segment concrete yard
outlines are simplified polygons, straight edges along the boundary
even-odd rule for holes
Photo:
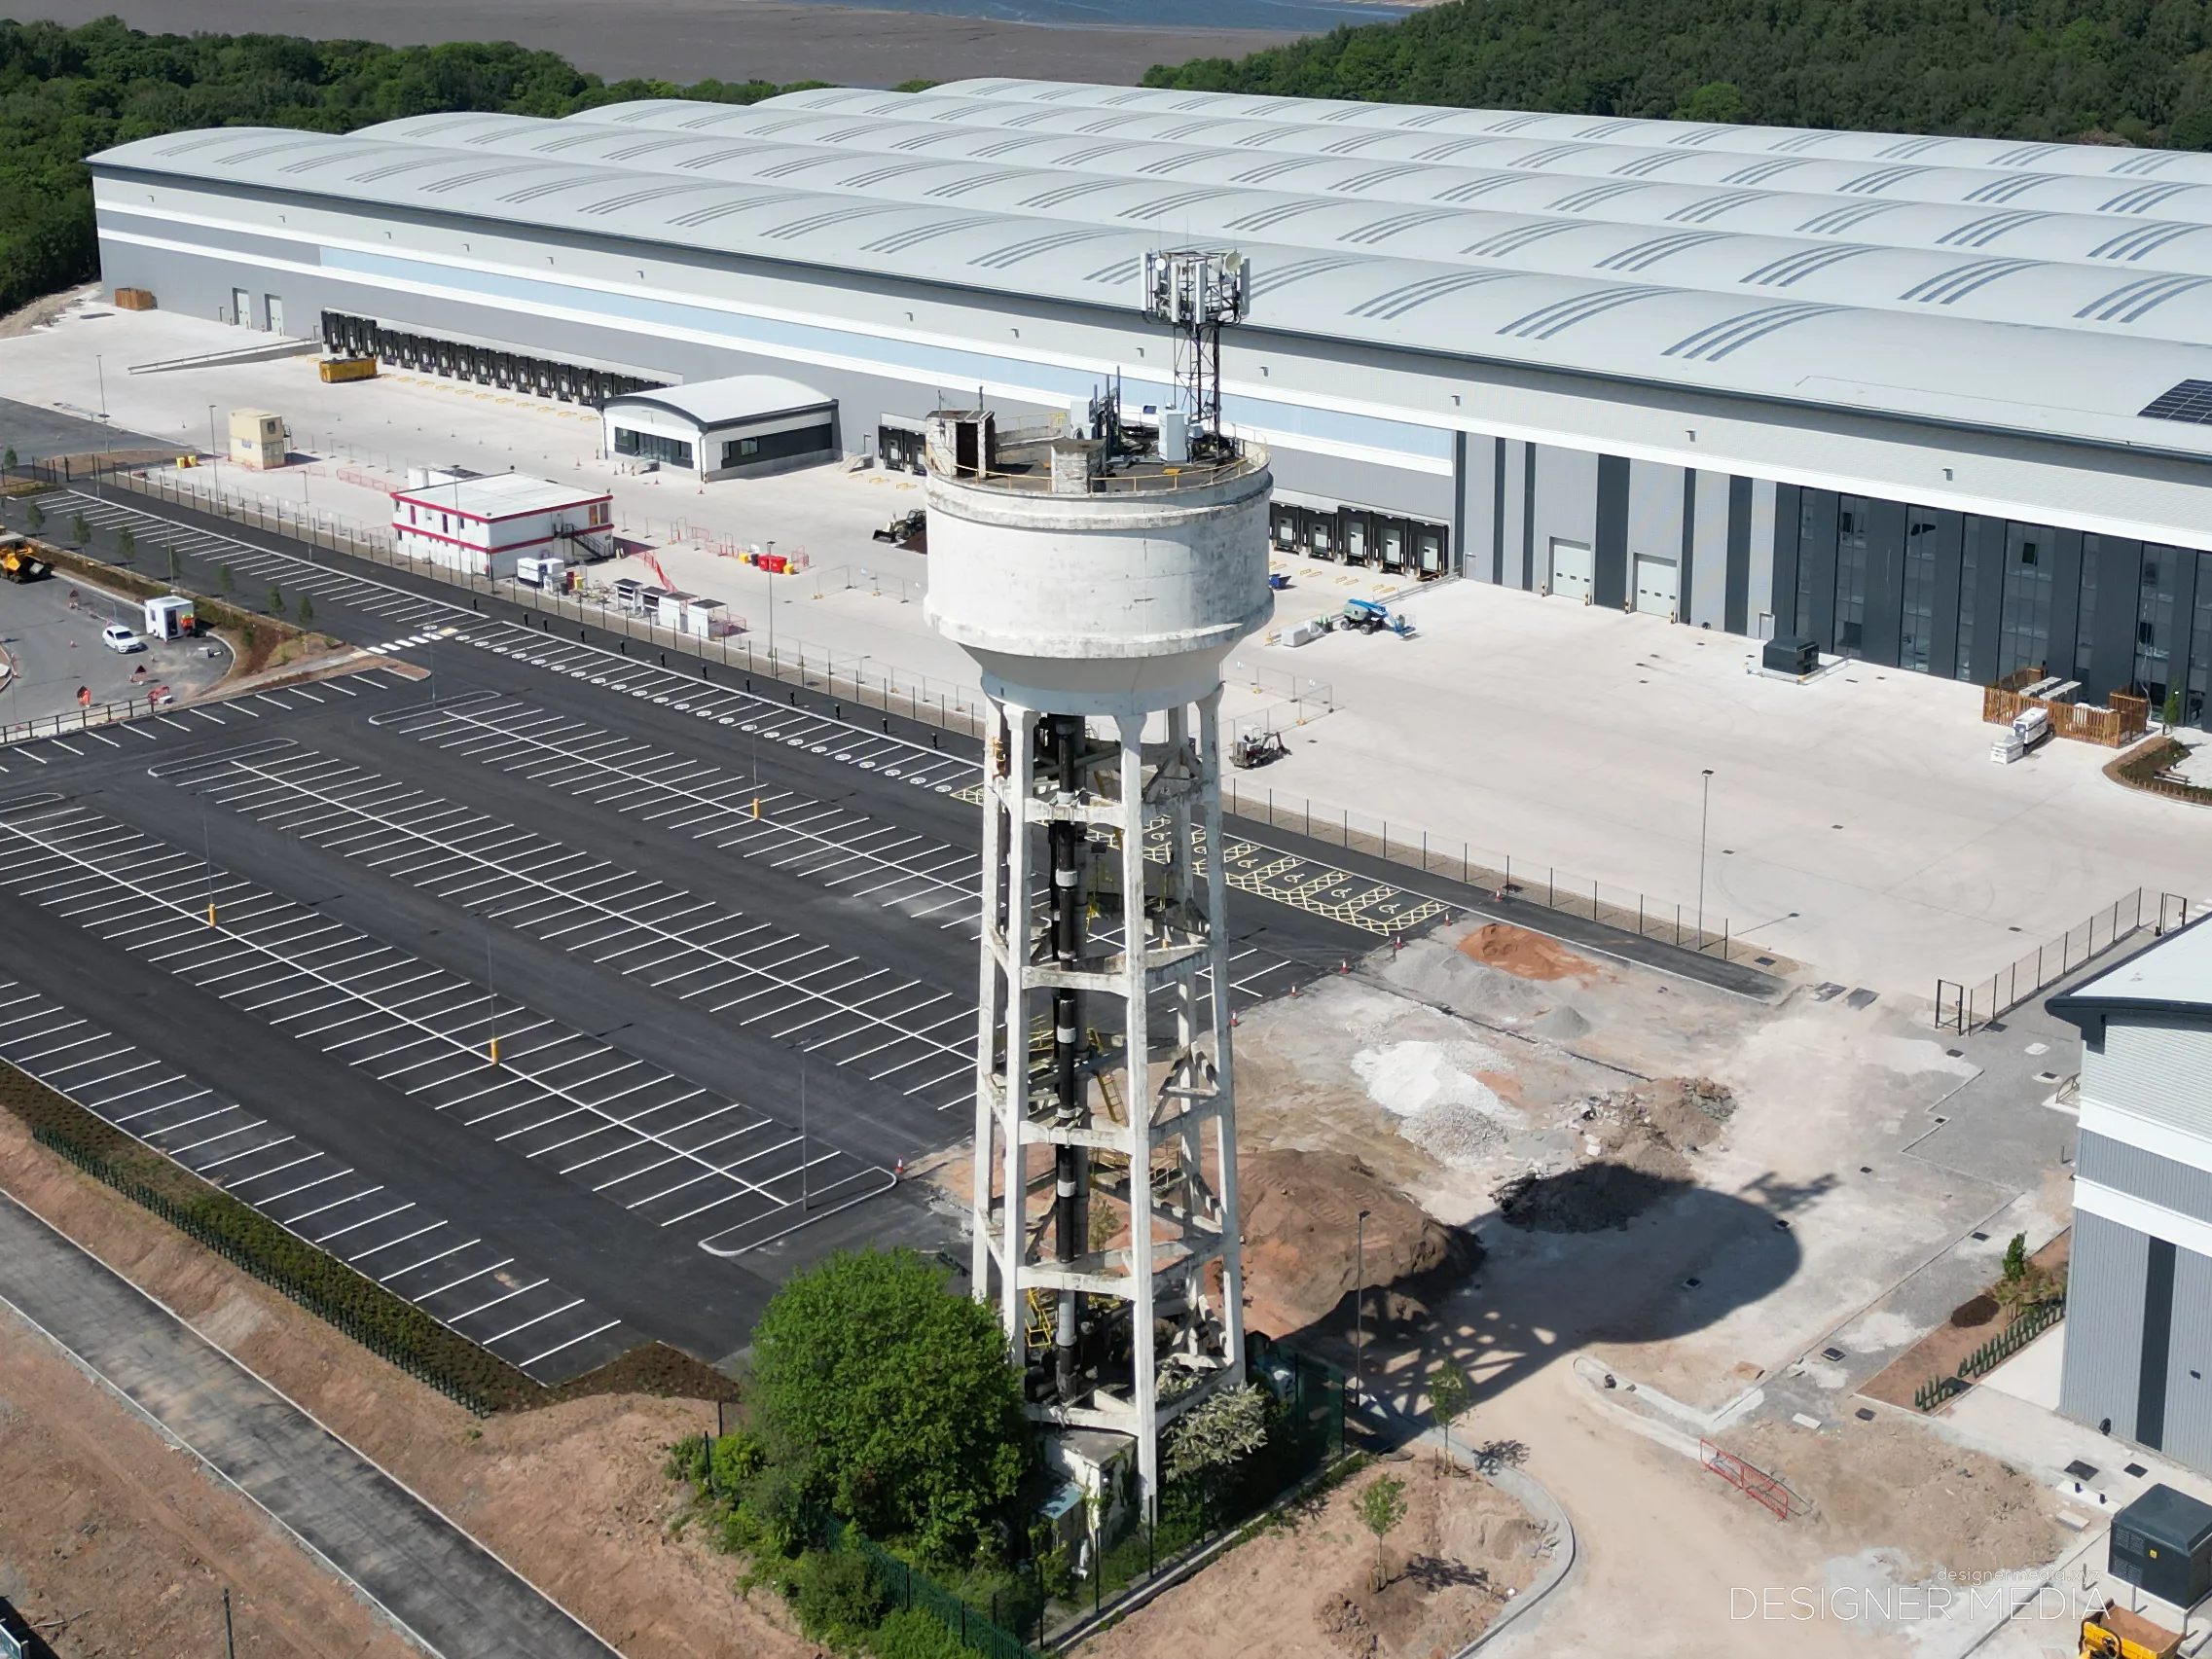
[[[1703,886],[1705,918],[1835,981],[1898,997],[1929,997],[1936,979],[1981,979],[2138,887],[2212,897],[2212,847],[2193,807],[2126,790],[2100,775],[2111,751],[2061,741],[2008,769],[1991,765],[1976,687],[1851,664],[1800,686],[1749,673],[1750,641],[1469,582],[1420,590],[1404,601],[1418,637],[1332,635],[1300,650],[1248,641],[1231,671],[1234,715],[1268,710],[1290,729],[1290,757],[1237,780],[1240,790],[1393,825],[1393,838],[1457,848],[1574,886],[1601,882],[1609,898],[1695,916],[1704,769],[1713,771]],[[255,337],[201,319],[81,305],[54,325],[0,343],[14,396],[84,414],[99,357],[112,423],[190,448],[205,445],[209,410],[262,405],[285,413],[308,463],[272,476],[219,469],[221,487],[374,524],[385,517],[378,486],[425,461],[533,469],[608,487],[632,536],[659,549],[671,579],[726,600],[753,633],[798,643],[955,685],[969,679],[960,655],[929,631],[918,602],[927,559],[872,542],[868,531],[921,501],[918,479],[832,468],[700,487],[658,474],[624,474],[597,456],[597,421],[590,412],[418,376],[326,387],[306,358],[132,376],[112,369],[248,343]],[[1283,622],[1398,588],[1380,574],[1277,556],[1294,582],[1278,603]],[[771,579],[712,550],[772,540],[814,560],[805,578]],[[848,444],[864,443],[873,412],[848,411]]]

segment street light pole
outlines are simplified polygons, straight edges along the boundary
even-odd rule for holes
[[[1355,1311],[1356,1318],[1354,1392],[1362,1408],[1366,1402],[1363,1374],[1363,1239],[1364,1223],[1371,1211],[1363,1209],[1358,1212],[1356,1231],[1356,1261]]]
[[[209,425],[209,450],[210,459],[220,459],[220,452],[217,448],[216,404],[211,403],[207,406]]]
[[[1703,949],[1705,884],[1706,881],[1710,784],[1715,770],[1708,768],[1701,772],[1701,818],[1696,927],[1699,939],[1699,950]]]

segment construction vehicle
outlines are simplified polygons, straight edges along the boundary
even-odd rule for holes
[[[1281,734],[1275,730],[1240,736],[1233,744],[1230,756],[1232,766],[1240,770],[1252,770],[1287,755],[1287,745]]]
[[[23,536],[12,535],[0,536],[0,575],[12,582],[20,583],[33,581],[51,574],[51,562],[37,557],[28,541]]]
[[[926,514],[925,509],[917,509],[892,520],[885,526],[872,532],[874,541],[888,543],[912,551],[926,553]]]
[[[1378,601],[1362,599],[1348,600],[1336,626],[1356,631],[1370,633],[1390,631],[1401,637],[1412,637],[1413,624],[1401,615],[1393,615],[1386,605]]]
[[[2183,1640],[2183,1634],[2166,1629],[2109,1601],[2100,1611],[2087,1615],[2082,1623],[2079,1659],[2174,1659]]]

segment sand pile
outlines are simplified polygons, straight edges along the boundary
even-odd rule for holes
[[[1500,968],[1477,962],[1450,946],[1428,939],[1411,941],[1376,970],[1379,977],[1415,996],[1460,1014],[1498,1025],[1517,1025],[1541,1015],[1555,1004],[1558,998],[1539,986]]]
[[[1572,978],[1587,981],[1610,976],[1555,939],[1505,923],[1492,922],[1472,930],[1461,940],[1457,949],[1473,961],[1504,971],[1523,980],[1551,981]]]
[[[1495,1052],[1469,1042],[1404,1041],[1357,1052],[1350,1066],[1365,1085],[1370,1099],[1396,1118],[1399,1135],[1449,1168],[1472,1168],[1503,1150],[1508,1134],[1526,1126],[1526,1115],[1504,1102],[1481,1074],[1503,1075],[1505,1064]]]
[[[1456,1278],[1473,1264],[1474,1248],[1463,1236],[1433,1219],[1414,1202],[1381,1180],[1360,1160],[1333,1153],[1272,1149],[1239,1160],[1240,1201],[1250,1325],[1279,1337],[1314,1324],[1341,1304],[1354,1288],[1359,1212],[1369,1211],[1364,1230],[1364,1278],[1371,1286],[1442,1276]]]

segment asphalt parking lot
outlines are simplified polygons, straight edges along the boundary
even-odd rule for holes
[[[0,931],[17,945],[0,964],[0,1054],[149,1140],[548,1382],[574,1374],[649,1335],[715,1359],[738,1350],[760,1304],[794,1265],[849,1244],[904,1242],[961,1256],[957,1226],[893,1176],[899,1163],[960,1142],[970,1128],[977,894],[974,746],[903,722],[646,656],[467,596],[90,494],[62,503],[93,523],[95,549],[119,528],[180,555],[187,584],[211,586],[222,564],[246,593],[267,582],[314,596],[318,628],[429,677],[379,669],[0,749]],[[1428,902],[1285,850],[1232,847],[1233,995],[1248,1006],[1371,946],[1392,917],[1419,920]]]

